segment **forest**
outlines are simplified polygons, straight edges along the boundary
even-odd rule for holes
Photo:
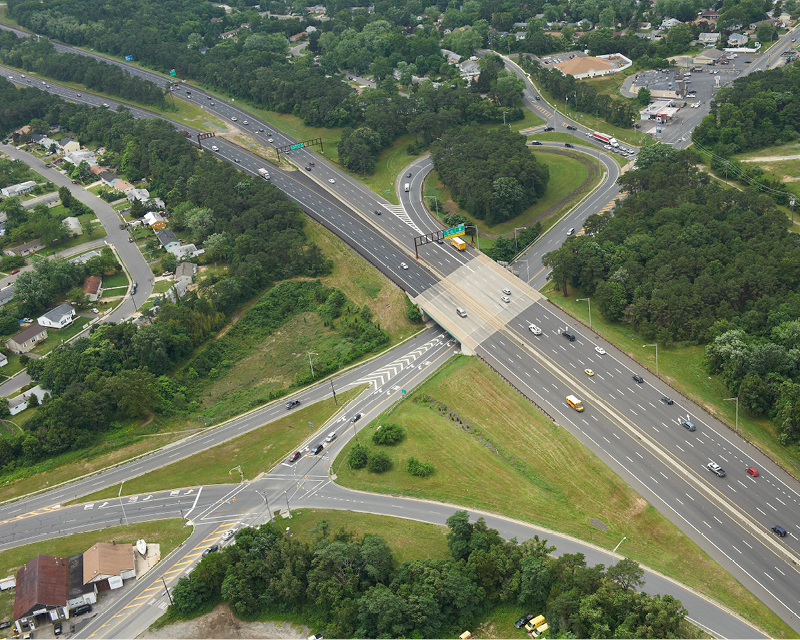
[[[173,603],[168,610],[166,619],[190,618],[224,600],[239,617],[253,618],[270,613],[294,613],[329,637],[387,638],[421,638],[456,637],[466,629],[472,629],[496,608],[525,610],[546,616],[552,637],[623,638],[683,638],[686,610],[671,596],[652,596],[635,590],[643,585],[643,571],[636,562],[625,558],[613,566],[587,566],[583,553],[565,554],[557,558],[548,555],[554,550],[536,536],[525,542],[505,541],[481,519],[471,524],[466,511],[458,511],[447,520],[449,557],[442,560],[417,560],[396,565],[391,550],[382,537],[368,534],[360,539],[344,528],[334,533],[324,519],[311,531],[318,536],[314,544],[303,543],[271,523],[236,531],[235,543],[203,558],[190,575],[181,577],[173,590]]]
[[[549,167],[539,162],[526,146],[525,137],[507,128],[498,128],[490,131],[479,127],[464,127],[447,130],[431,147],[433,164],[443,183],[448,186],[459,205],[473,216],[492,225],[511,219],[535,203],[545,193],[549,179]]]
[[[786,66],[750,74],[735,80],[732,87],[719,89],[711,103],[711,111],[693,132],[693,139],[726,159],[734,154],[797,140],[800,132],[800,67],[795,63]]]
[[[692,150],[677,151],[666,145],[652,145],[641,150],[635,169],[621,176],[618,182],[629,195],[611,213],[590,216],[585,224],[586,235],[568,239],[562,247],[545,255],[545,264],[553,267],[552,281],[565,295],[569,287],[577,287],[594,301],[605,318],[631,324],[644,338],[668,345],[708,343],[705,362],[710,373],[720,373],[731,394],[739,397],[745,410],[775,419],[781,430],[781,440],[785,445],[800,441],[800,352],[797,347],[800,313],[800,237],[788,232],[788,220],[771,198],[753,191],[728,190],[695,167],[696,157]]]

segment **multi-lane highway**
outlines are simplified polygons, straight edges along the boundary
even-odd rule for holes
[[[566,341],[562,332],[572,321],[543,301],[535,291],[468,248],[464,253],[434,242],[419,249],[420,261],[414,260],[411,239],[435,225],[412,207],[391,205],[306,148],[289,156],[301,169],[297,171],[270,170],[273,183],[410,293],[440,325],[481,357],[588,446],[795,629],[800,629],[797,617],[800,582],[796,564],[800,518],[798,483],[696,406],[677,398],[674,405],[661,404],[660,397],[674,393],[608,344],[602,356],[594,348],[601,343],[590,331],[570,326],[577,340]],[[185,99],[202,102],[222,116],[249,121],[250,132],[257,140],[271,134],[276,145],[293,142],[234,106],[220,102],[194,88]],[[252,175],[264,161],[221,140],[219,157],[231,160]],[[561,226],[568,228],[613,200],[614,192],[608,190],[583,203]],[[22,513],[33,513],[69,498],[70,486],[53,493],[22,501]],[[567,407],[564,396],[577,393],[587,407],[584,413],[576,413]],[[705,465],[713,459],[729,472],[723,479],[711,474]],[[772,524],[781,524],[791,532],[789,537],[777,540],[769,531]],[[85,493],[121,480],[106,476]],[[454,312],[457,303],[469,310],[468,319],[457,318]],[[698,427],[696,432],[686,431],[679,423],[687,417]],[[749,477],[743,469],[752,464],[762,472],[758,478]],[[511,303],[500,302],[502,288],[512,289]],[[414,166],[411,177],[419,183],[422,167]],[[527,330],[531,322],[543,329],[540,336]],[[632,382],[634,372],[645,376],[643,384]],[[316,163],[310,172],[303,169],[311,158]],[[217,438],[197,442],[209,447]],[[594,377],[583,373],[584,368],[594,369]],[[16,516],[2,526],[17,523]]]

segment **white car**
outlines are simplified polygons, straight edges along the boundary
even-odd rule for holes
[[[270,137],[269,139],[268,137],[268,142],[271,143],[275,142],[274,141],[272,137]]]
[[[223,542],[229,540],[234,537],[236,530],[234,529],[230,529],[223,533],[222,538]]]
[[[604,349],[602,347],[598,346],[594,348],[596,349],[595,350],[598,354],[602,355],[606,353]]]
[[[243,125],[249,125],[249,123],[246,119],[244,122],[243,120]]]
[[[219,148],[217,146],[213,146],[211,147],[212,151],[217,152],[219,151]]]
[[[405,262],[401,262],[400,267],[405,270],[408,270],[408,266]]]
[[[604,149],[609,150],[613,149],[612,148],[612,146],[607,144],[608,145],[604,145]]]
[[[96,308],[92,308],[90,309],[92,313],[98,314],[100,313],[98,309]]]
[[[234,122],[238,121],[236,120],[238,119],[234,116],[235,117],[231,117],[231,120]]]
[[[533,324],[530,324],[528,328],[535,335],[541,335],[542,331],[539,327]]]
[[[335,184],[335,180],[336,179],[332,178],[328,180],[330,184]]]
[[[507,295],[511,295],[511,290],[507,289],[502,289],[503,293]]]
[[[510,303],[510,299],[509,297],[504,295],[505,296],[501,296],[501,300],[506,303]]]

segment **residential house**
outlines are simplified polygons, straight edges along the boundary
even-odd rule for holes
[[[715,10],[705,10],[699,13],[699,20],[709,22],[716,22],[719,18],[719,12]]]
[[[103,171],[98,174],[98,176],[103,182],[105,184],[110,187],[113,187],[114,183],[120,180],[115,174],[109,171]]]
[[[100,591],[121,587],[123,580],[135,577],[134,546],[127,544],[97,543],[83,553],[83,585],[93,584]]]
[[[705,46],[714,45],[720,40],[721,34],[717,33],[700,33],[698,39],[701,44]]]
[[[48,334],[46,329],[37,323],[33,323],[32,325],[6,340],[6,347],[14,353],[19,354],[27,353],[34,348],[36,344],[47,338]]]
[[[749,39],[746,34],[734,33],[728,36],[728,43],[729,47],[743,47],[747,44]]]
[[[661,30],[666,30],[683,23],[681,21],[674,18],[668,18],[663,20],[660,27]]]
[[[86,295],[88,300],[95,303],[101,296],[102,292],[102,278],[99,276],[89,276],[84,281],[82,285],[82,292]]]
[[[693,64],[715,64],[719,60],[724,57],[725,54],[720,50],[712,48],[713,49],[706,49],[699,53],[693,60]]]
[[[21,245],[4,249],[4,254],[12,256],[27,256],[44,247],[40,239],[37,238]]]
[[[70,304],[61,304],[37,319],[39,325],[50,328],[59,329],[69,326],[73,322],[75,315],[75,310]]]
[[[8,359],[6,355],[1,353],[0,354],[0,367],[6,366],[8,363]]]
[[[479,76],[480,74],[480,69],[477,61],[470,60],[466,60],[459,65],[461,72],[461,76],[467,79]]]
[[[213,23],[222,23],[222,18],[214,17],[213,17],[209,20]]]
[[[61,145],[57,141],[52,139],[45,135],[41,134],[32,134],[31,137],[31,141],[42,146],[44,148],[48,150],[54,145],[56,146],[56,151],[62,151]]]
[[[43,404],[46,398],[44,398],[52,393],[38,385],[17,396],[8,399],[7,406],[12,416],[20,413],[29,407],[31,397],[35,396],[39,404]]]
[[[86,262],[92,258],[101,256],[101,250],[94,250],[82,254],[73,258],[69,259],[69,263],[82,264],[86,264]]]
[[[14,290],[14,286],[10,286],[0,290],[0,306],[2,306],[8,302],[13,298]]]
[[[5,197],[11,197],[23,195],[31,192],[36,185],[36,181],[28,181],[0,189],[0,193]]]
[[[166,298],[171,302],[176,303],[180,298],[184,296],[188,289],[188,286],[185,282],[181,281],[176,283],[166,292]]]
[[[293,35],[289,37],[289,41],[291,42],[295,42],[307,36],[308,35],[306,31],[304,31]]]
[[[192,283],[197,272],[197,265],[190,262],[182,262],[177,266],[175,273],[175,281],[183,281],[187,283],[187,285]]]
[[[146,224],[152,228],[162,230],[166,227],[166,218],[159,212],[149,212],[145,214],[143,219],[145,224]]]
[[[132,203],[136,199],[137,199],[143,202],[147,201],[150,197],[150,193],[147,189],[139,188],[135,188],[126,192],[126,196],[128,201]]]
[[[449,64],[457,64],[461,60],[461,56],[456,53],[446,49],[441,49],[441,53],[446,59]]]
[[[81,224],[77,217],[69,216],[62,221],[63,226],[66,227],[71,235],[83,235],[83,229]]]
[[[237,28],[220,34],[220,38],[224,40],[234,37],[238,32],[241,29]]]
[[[71,137],[65,137],[60,141],[60,145],[63,153],[67,153],[76,152],[80,150],[80,144],[75,140]]]
[[[205,253],[204,249],[197,248],[195,244],[189,243],[189,244],[173,246],[167,249],[171,253],[176,256],[179,260],[189,258],[195,257],[204,253]]]
[[[165,250],[169,250],[174,247],[180,247],[180,242],[172,230],[163,230],[155,234],[157,238]]]
[[[82,150],[77,150],[65,153],[64,159],[74,165],[80,165],[81,162],[86,161],[89,166],[98,165],[97,160],[94,152],[89,150],[84,149]]]
[[[134,185],[125,180],[119,179],[113,183],[113,188],[121,193],[126,194],[134,189]]]

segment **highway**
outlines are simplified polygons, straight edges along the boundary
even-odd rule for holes
[[[695,406],[675,397],[676,405],[661,405],[660,396],[675,394],[622,354],[605,344],[606,354],[601,357],[593,348],[600,342],[591,332],[570,325],[578,340],[568,343],[561,334],[572,321],[547,303],[532,289],[468,249],[460,254],[447,245],[430,244],[420,249],[420,261],[406,259],[413,254],[408,242],[417,232],[412,215],[390,209],[388,204],[307,149],[290,156],[300,166],[313,157],[316,165],[312,171],[274,171],[273,181],[314,217],[325,224],[412,295],[437,322],[486,361],[584,443],[796,630],[800,579],[796,566],[800,525],[797,482]],[[234,151],[241,167],[253,174],[263,162],[243,151]],[[562,400],[567,393],[578,393],[588,409],[582,414],[573,413]],[[467,306],[470,318],[463,322],[455,318],[453,298]],[[726,478],[718,478],[704,467],[712,459],[728,470]],[[786,539],[774,539],[768,527],[780,523],[792,533]],[[498,298],[504,285],[513,288],[512,303],[505,305]],[[698,427],[692,434],[678,424],[687,415]],[[744,466],[756,465],[762,474],[754,480],[745,474]],[[544,332],[536,337],[526,327],[534,321]],[[641,386],[630,380],[634,372],[646,376]],[[192,88],[192,100],[208,99]],[[24,512],[33,512],[30,499],[24,501]],[[589,378],[583,371],[588,366],[597,374]],[[246,115],[252,126],[267,127]],[[121,481],[105,477],[102,486]],[[596,212],[584,207],[575,216]],[[47,502],[49,494],[32,499]],[[50,505],[62,500],[54,493]],[[404,258],[410,269],[399,267]],[[383,205],[382,216],[373,212]],[[612,194],[609,190],[596,204]]]

